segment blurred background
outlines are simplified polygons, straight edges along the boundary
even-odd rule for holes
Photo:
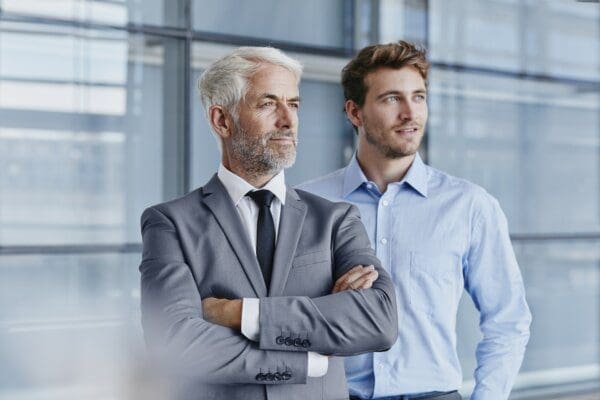
[[[146,206],[179,196],[204,183],[216,170],[220,158],[195,91],[195,79],[212,60],[239,45],[274,45],[303,61],[306,71],[301,85],[300,146],[296,165],[287,172],[288,183],[295,184],[342,167],[353,153],[354,134],[342,111],[341,68],[359,48],[372,43],[408,39],[427,46],[432,64],[429,101],[430,119],[422,154],[430,165],[478,183],[498,198],[506,213],[534,318],[530,343],[511,399],[600,398],[600,7],[597,2],[566,0],[81,0],[0,0],[0,399],[146,399],[154,381],[143,369],[143,344],[139,319],[140,214]],[[466,398],[472,389],[479,318],[468,296],[463,296],[459,320],[459,348],[465,379],[462,391]]]

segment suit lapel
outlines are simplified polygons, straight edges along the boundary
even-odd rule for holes
[[[247,237],[246,232],[239,217],[237,210],[225,188],[215,174],[209,182],[202,189],[204,202],[213,213],[237,257],[254,289],[258,298],[267,296],[267,289],[256,257]]]
[[[293,189],[287,189],[285,206],[282,207],[276,248],[274,256],[272,276],[269,291],[269,296],[273,297],[282,295],[290,270],[293,257],[295,253],[302,230],[304,220],[306,213],[306,206]]]

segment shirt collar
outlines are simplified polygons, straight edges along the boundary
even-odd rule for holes
[[[356,153],[355,153],[351,159],[348,165],[345,170],[343,185],[342,190],[342,198],[346,198],[348,196],[359,187],[364,183],[368,182],[367,178],[364,174],[358,163]]]
[[[418,152],[414,160],[402,181],[408,184],[419,193],[423,196],[427,198],[427,188],[428,178],[427,169]],[[358,163],[356,152],[345,170],[342,192],[342,197],[345,198],[364,183],[369,182]]]
[[[426,197],[428,196],[428,177],[427,168],[417,151],[415,158],[404,179],[402,179],[423,196]]]
[[[242,178],[230,171],[220,163],[217,175],[229,194],[234,204],[237,206],[240,200],[250,191],[259,190],[253,186]],[[280,200],[282,204],[285,204],[286,188],[285,183],[284,170],[281,170],[278,174],[273,177],[269,182],[260,189],[265,189],[270,191]]]

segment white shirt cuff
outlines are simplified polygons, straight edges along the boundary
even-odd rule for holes
[[[242,310],[241,333],[250,340],[255,341],[259,341],[260,325],[259,315],[260,305],[260,300],[257,298],[243,298]]]
[[[328,357],[314,352],[308,352],[308,357],[307,376],[316,378],[324,376],[327,372],[328,368]]]

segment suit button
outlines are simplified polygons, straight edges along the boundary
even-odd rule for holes
[[[283,380],[282,375],[282,374],[278,372],[272,375],[274,375],[274,381],[279,381]]]
[[[276,337],[276,344],[281,345],[283,345],[285,341],[285,338],[283,336],[280,336]]]
[[[266,376],[266,380],[271,381],[275,380],[274,379],[274,375],[271,373],[267,373]]]
[[[307,348],[311,346],[311,342],[307,339],[306,339],[302,341],[302,347]]]
[[[287,371],[283,373],[282,372],[282,376],[283,380],[289,380],[292,376],[293,375],[289,372]]]
[[[258,381],[264,381],[265,379],[265,375],[266,374],[260,373],[256,375],[255,379]]]
[[[288,346],[292,346],[294,342],[294,341],[291,337],[287,337],[285,340],[285,344]]]
[[[295,338],[297,339],[294,339],[293,345],[296,347],[301,347],[302,345],[302,340],[299,338]]]

